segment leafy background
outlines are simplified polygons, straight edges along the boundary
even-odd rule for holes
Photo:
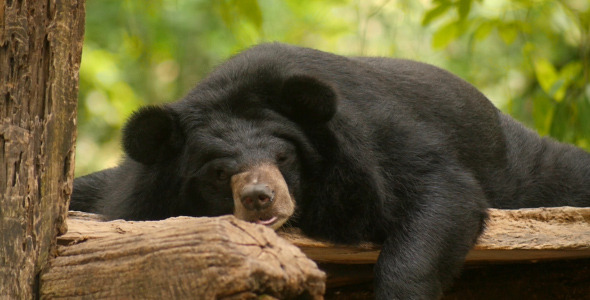
[[[213,68],[235,53],[257,43],[268,41],[281,41],[345,55],[369,55],[408,58],[433,64],[449,70],[475,85],[500,108],[543,135],[590,149],[590,0],[431,0],[330,0],[324,1],[302,0],[91,0],[87,2],[86,33],[80,74],[79,117],[76,168],[76,176],[116,165],[121,157],[120,130],[130,113],[142,105],[172,101],[184,95]]]

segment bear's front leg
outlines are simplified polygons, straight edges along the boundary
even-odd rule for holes
[[[394,212],[401,220],[389,230],[375,269],[375,290],[377,299],[438,299],[459,273],[465,258],[482,230],[486,215],[485,197],[475,179],[468,173],[453,169],[422,177],[422,183],[408,199],[408,211]]]

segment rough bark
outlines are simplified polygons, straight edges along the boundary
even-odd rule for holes
[[[215,218],[197,218],[179,217],[156,222],[129,222],[121,221],[103,222],[87,218],[70,217],[68,221],[70,230],[67,234],[59,238],[58,257],[52,260],[46,272],[41,275],[41,299],[66,298],[181,299],[254,299],[263,295],[281,299],[289,299],[299,297],[317,299],[322,297],[325,287],[325,274],[297,248],[277,236],[275,232],[268,228],[238,220],[231,216]]]
[[[55,0],[44,1],[0,0],[0,257],[0,295],[9,299],[29,299],[34,298],[36,277],[45,264],[55,244],[55,236],[66,231],[67,202],[70,194],[73,174],[74,144],[79,62],[80,64],[84,24],[84,4],[82,0],[59,1]]]
[[[497,262],[566,259],[590,258],[590,208],[555,207],[553,208],[542,208],[511,210],[489,210],[490,218],[487,223],[488,228],[480,237],[475,249],[467,257],[467,262]]]

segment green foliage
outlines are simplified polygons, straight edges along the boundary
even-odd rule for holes
[[[431,2],[407,0],[330,0],[326,1],[306,0],[101,0],[87,2],[86,32],[80,76],[79,127],[76,166],[78,175],[115,165],[120,158],[120,129],[131,112],[141,105],[162,103],[180,98],[213,68],[233,54],[254,44],[267,41],[282,41],[346,55],[371,55],[409,58],[435,64],[452,71],[478,87],[501,108],[540,132],[590,149],[590,0],[511,0],[435,0]]]
[[[215,0],[160,0],[156,1],[120,0],[87,1],[86,32],[80,76],[80,91],[78,115],[79,131],[77,145],[76,174],[80,175],[115,165],[120,158],[120,130],[130,113],[142,105],[166,102],[180,98],[216,65],[238,51],[259,42],[277,40],[332,50],[328,45],[349,30],[341,19],[329,11],[347,2],[333,1]]]
[[[547,0],[530,1],[518,0],[512,1],[434,0],[431,8],[425,13],[422,25],[436,27],[431,46],[438,49],[447,49],[455,47],[454,51],[465,61],[476,64],[482,59],[497,59],[496,66],[503,67],[503,73],[491,74],[497,82],[508,81],[508,87],[513,86],[505,95],[505,109],[515,117],[535,128],[542,134],[546,135],[590,149],[590,130],[588,119],[590,115],[590,87],[589,78],[590,56],[590,2],[586,0],[563,0],[559,1]],[[465,55],[475,59],[464,60]],[[498,49],[498,42],[504,44]],[[510,78],[511,74],[519,79]]]

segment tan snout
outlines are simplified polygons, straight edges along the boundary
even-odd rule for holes
[[[231,183],[235,209],[234,214],[237,218],[251,222],[268,226],[276,230],[285,223],[295,211],[295,201],[289,192],[288,187],[279,169],[274,164],[262,164],[251,168],[246,171],[232,176]]]

